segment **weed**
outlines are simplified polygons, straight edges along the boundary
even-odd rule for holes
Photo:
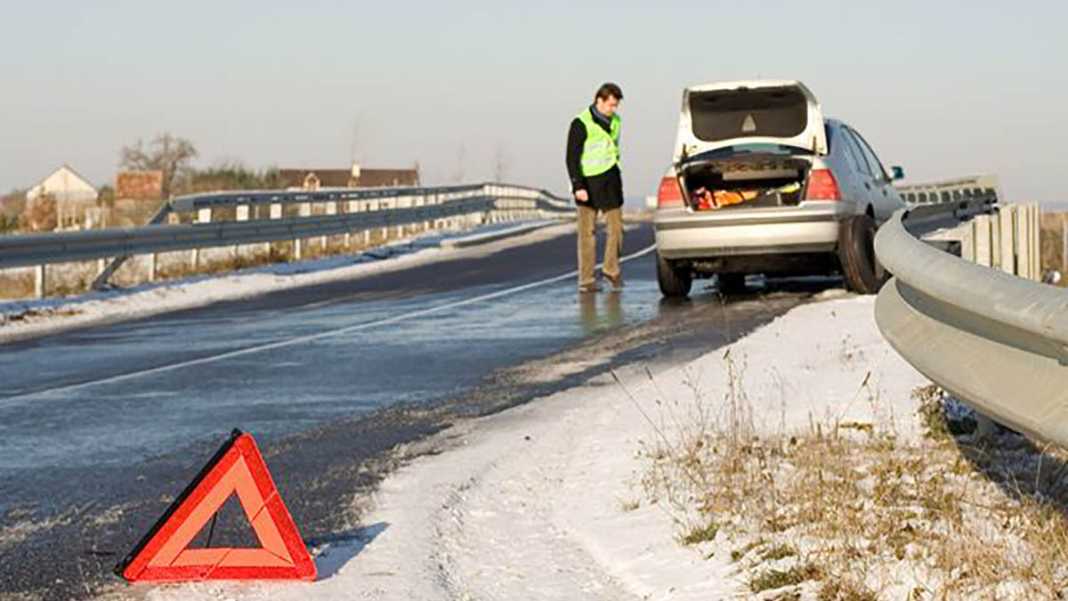
[[[776,544],[764,550],[760,553],[760,557],[766,561],[774,561],[797,555],[796,549],[792,546],[788,544]]]
[[[851,581],[837,578],[828,578],[822,585],[817,595],[818,601],[878,601],[878,596],[874,592],[861,585]]]
[[[768,590],[772,590],[791,586],[795,586],[811,580],[819,580],[822,576],[822,571],[812,563],[805,563],[784,570],[774,569],[765,570],[750,580],[749,585],[752,592],[757,593]]]
[[[688,546],[697,544],[703,542],[709,542],[715,539],[719,529],[719,526],[713,522],[709,522],[707,525],[696,527],[682,537],[682,543]]]
[[[1068,452],[1036,447],[1016,433],[1001,433],[993,445],[973,443],[975,415],[934,386],[914,390],[925,435],[920,440],[900,439],[882,421],[823,423],[813,418],[806,432],[763,434],[753,429],[748,398],[740,385],[739,368],[728,353],[723,356],[730,386],[717,404],[696,398],[700,411],[670,416],[674,428],[658,428],[658,439],[644,451],[649,464],[642,481],[648,496],[667,501],[680,524],[706,523],[680,538],[686,544],[726,538],[753,541],[729,552],[755,593],[820,580],[819,599],[826,601],[868,601],[881,597],[865,585],[871,578],[911,589],[917,585],[903,580],[902,573],[923,573],[923,599],[1006,598],[998,591],[1007,586],[1016,592],[1012,598],[1053,598],[1068,590],[1068,507]],[[760,564],[799,556],[813,558],[788,569]],[[662,411],[683,411],[668,401],[657,403]],[[861,431],[861,436],[845,435],[845,430]]]

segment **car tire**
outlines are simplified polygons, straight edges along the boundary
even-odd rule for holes
[[[687,270],[679,268],[675,263],[664,258],[657,252],[657,276],[659,287],[663,296],[669,298],[682,298],[688,296],[692,286],[692,274]]]
[[[886,274],[877,261],[874,250],[875,224],[871,216],[866,214],[853,217],[843,223],[840,230],[838,253],[847,289],[859,294],[876,294],[886,279]]]
[[[720,293],[725,295],[741,293],[746,291],[746,275],[739,273],[723,273],[717,275],[718,283],[718,289]]]

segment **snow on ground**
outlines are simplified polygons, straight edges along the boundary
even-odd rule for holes
[[[681,415],[709,403],[718,404],[732,387],[723,349],[715,349],[694,362],[681,366],[630,365],[618,370],[619,384],[611,374],[597,377],[583,385],[499,414],[454,426],[435,441],[445,452],[419,457],[387,478],[373,498],[358,535],[317,549],[320,580],[311,584],[252,584],[218,583],[122,589],[154,600],[247,599],[479,599],[656,600],[713,599],[748,595],[742,576],[722,553],[709,558],[678,542],[679,529],[664,505],[641,503],[642,448]],[[884,344],[873,321],[873,297],[849,297],[839,293],[820,303],[801,306],[730,346],[730,357],[751,407],[755,422],[772,431],[808,428],[810,418],[893,422],[903,438],[918,433],[910,390],[927,382]]]
[[[573,224],[556,224],[508,238],[465,248],[443,248],[440,243],[458,235],[465,241],[480,234],[496,236],[503,229],[516,229],[514,225],[489,227],[449,234],[433,233],[371,249],[356,255],[338,255],[315,260],[278,264],[242,270],[225,275],[204,275],[110,291],[92,292],[70,297],[49,298],[38,300],[0,300],[0,344],[87,326],[119,322],[287,289],[361,277],[452,259],[485,256],[510,246],[526,244],[572,232]]]

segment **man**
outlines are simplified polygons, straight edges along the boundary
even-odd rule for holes
[[[579,292],[597,292],[599,288],[594,271],[596,260],[596,226],[598,213],[604,213],[607,232],[607,240],[604,252],[603,276],[617,289],[623,286],[619,259],[622,246],[622,210],[623,198],[619,146],[621,121],[617,112],[623,95],[619,86],[613,83],[604,83],[595,94],[593,104],[582,111],[571,123],[567,142],[566,163],[577,208]]]

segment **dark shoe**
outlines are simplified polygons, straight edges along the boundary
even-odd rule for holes
[[[620,289],[624,287],[623,281],[621,273],[614,276],[604,274],[604,278],[610,283],[614,289]]]
[[[578,289],[580,293],[596,293],[601,291],[601,288],[598,284],[594,283],[592,284],[588,284],[580,285]]]

